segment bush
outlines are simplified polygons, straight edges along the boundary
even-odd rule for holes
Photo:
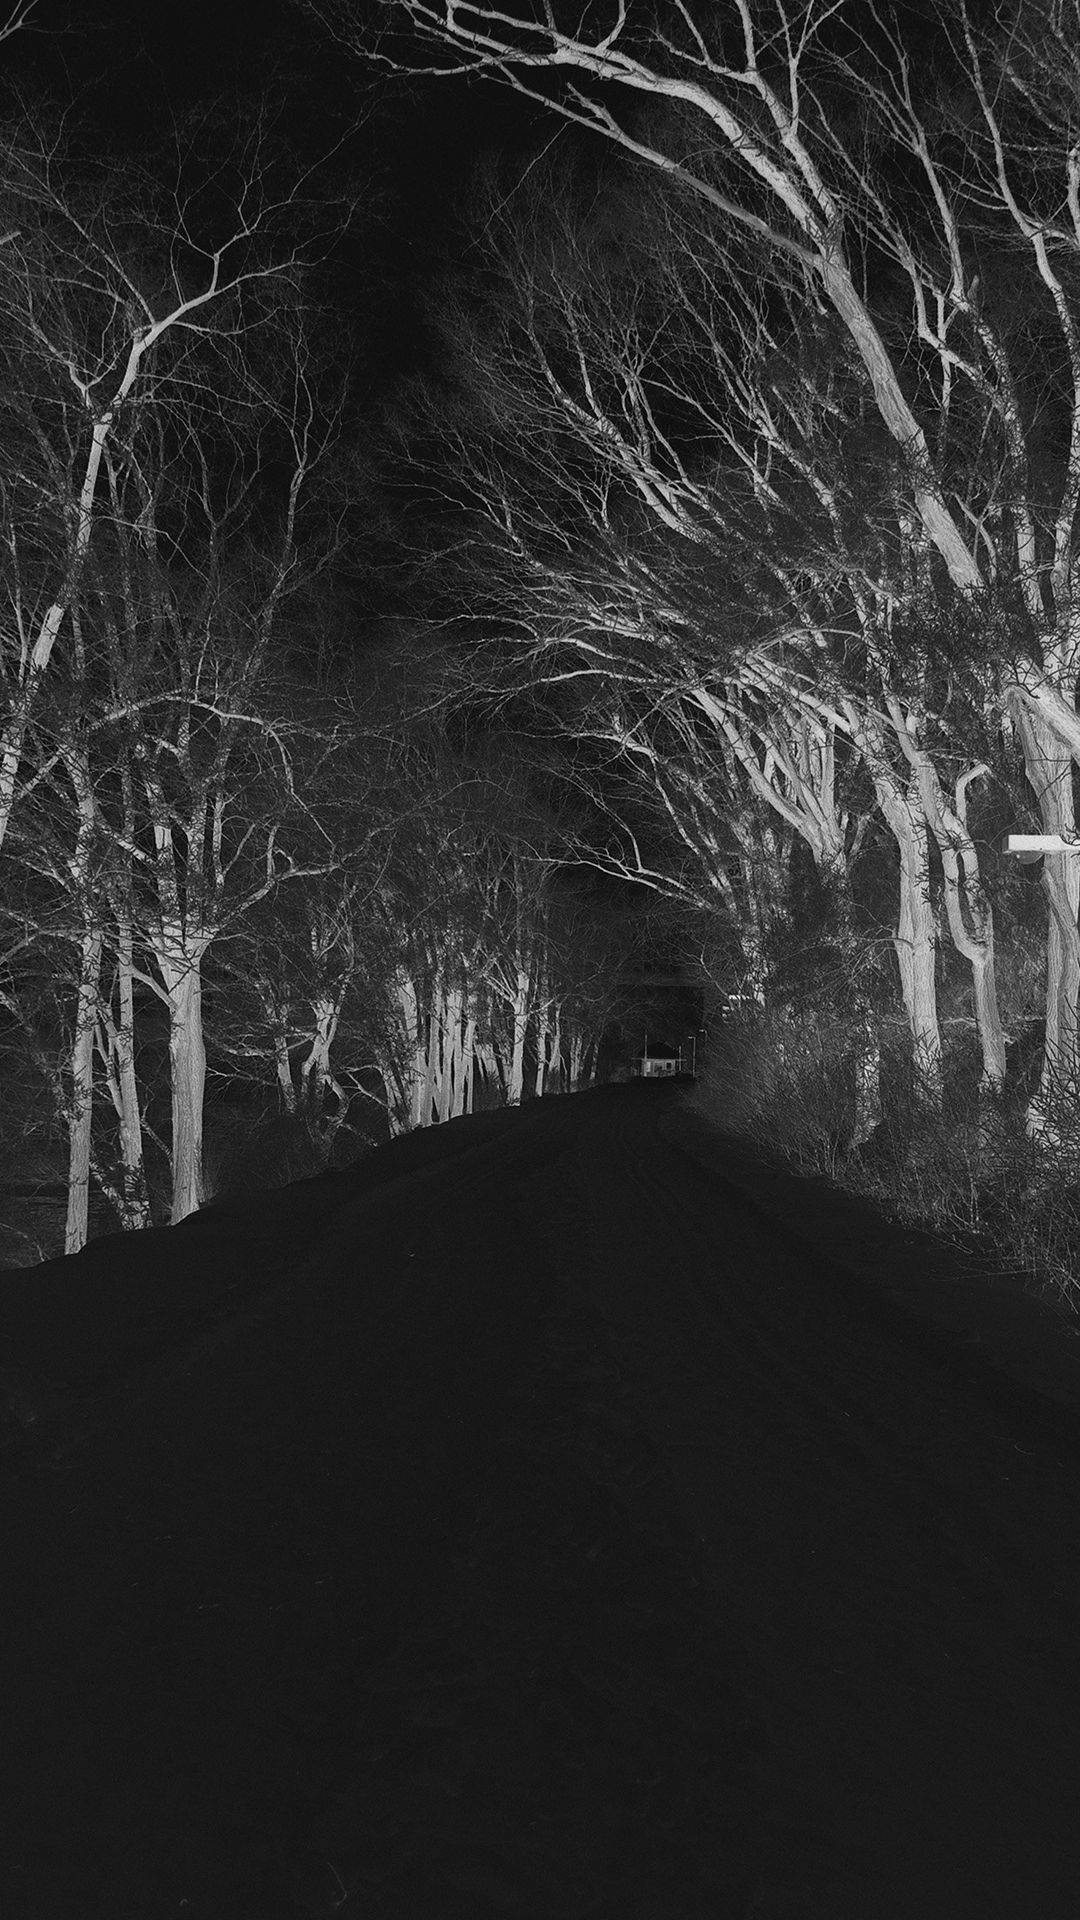
[[[793,1160],[830,1158],[850,1131],[854,1093],[847,1035],[831,1019],[813,1018],[790,1009],[760,1010],[731,1015],[710,1037],[708,1056],[699,1073],[700,1101],[728,1130],[770,1145]]]
[[[882,1029],[881,1123],[867,1144],[852,1150],[853,1083],[851,1022],[820,1005],[731,1018],[713,1039],[698,1089],[701,1108],[726,1130],[778,1152],[795,1172],[831,1178],[838,1187],[867,1199],[892,1220],[938,1232],[954,1242],[967,1270],[1022,1275],[1032,1292],[1080,1316],[1080,1160],[1075,1101],[1055,1116],[1062,1145],[1057,1150],[1028,1138],[1024,1121],[1029,1090],[1021,1075],[999,1106],[979,1101],[978,1056],[973,1034],[965,1031],[950,1040],[945,1052],[945,1101],[937,1113],[919,1099],[906,1030],[897,1024]]]

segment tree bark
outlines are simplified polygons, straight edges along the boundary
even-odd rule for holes
[[[897,929],[894,939],[903,1000],[911,1034],[917,1095],[931,1109],[940,1109],[943,1094],[941,1041],[936,998],[936,957],[937,931],[929,885],[929,832],[915,786],[905,794],[892,781],[875,774],[875,786],[883,812],[899,847],[899,904]]]
[[[583,1031],[575,1027],[571,1032],[569,1044],[569,1074],[571,1091],[575,1091],[587,1083],[590,1051],[590,1045]]]
[[[202,1018],[200,961],[192,960],[175,981],[169,995],[171,1080],[172,1084],[172,1173],[173,1183],[171,1221],[175,1224],[200,1208],[204,1197],[202,1153],[206,1065]]]
[[[461,1105],[461,1113],[466,1114],[473,1112],[474,1068],[476,1032],[476,1018],[474,1013],[470,1012],[466,1020],[463,1041],[463,1075]]]
[[[201,1207],[204,1197],[202,1150],[206,1063],[203,1027],[201,964],[209,939],[202,939],[196,948],[186,940],[181,926],[165,922],[151,939],[151,946],[165,991],[168,1009],[171,1095],[172,1224],[176,1224]]]
[[[561,1094],[564,1087],[563,1047],[563,1034],[561,1008],[556,1001],[554,1015],[549,1057],[549,1089]],[[551,1085],[552,1077],[554,1081],[553,1089]]]
[[[544,1095],[548,1063],[548,1052],[550,1041],[550,1001],[547,991],[546,980],[542,977],[538,993],[536,1017],[536,1055],[534,1089],[535,1097],[540,1098]]]
[[[1080,1092],[1080,1059],[1078,1055],[1078,999],[1080,995],[1080,934],[1077,917],[1080,906],[1080,859],[1073,854],[1044,855],[1042,883],[1048,909],[1044,1053],[1039,1085],[1027,1109],[1028,1135],[1050,1146],[1061,1145],[1063,1120]],[[1018,709],[1027,776],[1038,800],[1044,832],[1072,840],[1076,829],[1071,760],[1062,753],[1058,734],[1033,711]]]
[[[284,1111],[289,1116],[295,1115],[297,1107],[296,1089],[293,1079],[289,1048],[289,1033],[287,1020],[282,1010],[274,1008],[272,1015],[273,1025],[272,1030],[276,1077]]]
[[[119,1018],[116,1037],[116,1055],[120,1101],[119,1128],[126,1225],[135,1230],[149,1227],[151,1220],[144,1162],[140,1100],[135,1060],[134,1019],[133,932],[130,918],[126,914],[119,928],[118,970]]]
[[[519,962],[516,969],[514,995],[512,1005],[512,1045],[507,1080],[507,1104],[520,1105],[523,1093],[524,1077],[524,1052],[529,1013],[529,971]]]
[[[116,1207],[123,1230],[143,1230],[151,1225],[151,1211],[144,1164],[141,1107],[135,1061],[134,1020],[134,943],[130,910],[126,904],[114,903],[117,931],[116,989],[118,1001],[117,1015],[114,1019],[110,1003],[101,1007],[98,1033],[106,1080],[117,1120],[121,1164],[119,1193],[110,1186],[110,1198]]]
[[[65,1253],[75,1253],[85,1247],[88,1229],[88,1205],[91,1165],[93,1084],[93,1067],[103,936],[96,922],[85,925],[82,942],[75,1032],[71,1060],[71,1087],[68,1113],[69,1153]]]
[[[982,883],[978,854],[967,827],[964,795],[967,782],[989,771],[983,764],[971,769],[957,782],[957,806],[951,807],[945,799],[936,770],[925,748],[915,740],[899,713],[894,713],[894,724],[912,766],[924,812],[936,839],[942,863],[947,917],[953,944],[971,965],[975,1014],[982,1057],[980,1092],[985,1097],[998,1098],[1003,1090],[1006,1067],[1005,1039],[996,993],[994,920],[991,906]]]

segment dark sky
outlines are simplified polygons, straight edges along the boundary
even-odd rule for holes
[[[498,153],[507,162],[507,177],[554,141],[559,151],[600,159],[600,143],[496,84],[393,76],[352,56],[290,0],[38,0],[29,27],[0,47],[0,106],[14,130],[21,114],[43,100],[69,109],[67,135],[87,153],[131,157],[167,179],[178,143],[197,157],[201,142],[245,127],[266,95],[275,104],[278,130],[297,168],[321,162],[317,192],[348,197],[357,209],[347,237],[337,242],[317,290],[334,307],[364,371],[353,397],[363,410],[372,396],[391,392],[400,377],[438,364],[437,331],[424,320],[430,286],[454,269],[468,243],[461,209],[480,157]],[[218,116],[218,133],[192,131],[192,116]]]
[[[358,208],[355,234],[342,250],[332,298],[347,310],[355,303],[356,323],[389,375],[397,363],[407,370],[424,348],[418,319],[422,289],[461,244],[454,213],[482,153],[525,154],[554,131],[508,92],[451,81],[401,81],[377,74],[355,61],[287,0],[37,0],[32,25],[0,48],[0,102],[12,132],[26,106],[43,101],[70,108],[67,133],[87,152],[133,158],[156,169],[167,165],[171,124],[216,109],[241,126],[265,92],[278,104],[280,133],[302,163],[329,158],[319,175],[327,191],[352,192]]]
[[[158,0],[158,5],[139,5],[127,0],[37,0],[29,25],[4,47],[1,57],[4,81],[73,101],[78,111],[115,146],[140,143],[154,128],[165,108],[180,108],[222,86],[244,61],[254,69],[268,56],[287,56],[289,39],[296,34],[285,0],[264,0],[243,7],[209,0]]]
[[[264,94],[278,103],[280,133],[302,164],[332,156],[319,173],[325,191],[351,193],[358,211],[352,238],[341,247],[331,297],[354,321],[382,378],[423,363],[428,348],[420,316],[425,288],[452,265],[465,240],[456,214],[481,155],[499,153],[512,169],[555,140],[561,150],[598,155],[599,143],[494,83],[393,77],[352,57],[292,0],[36,0],[31,26],[0,47],[0,110],[17,122],[21,104],[42,98],[70,107],[69,132],[90,151],[128,155],[158,171],[169,166],[169,128],[193,114],[220,112],[226,127],[243,126]],[[180,129],[181,144],[200,139]],[[372,0],[355,0],[360,13]]]

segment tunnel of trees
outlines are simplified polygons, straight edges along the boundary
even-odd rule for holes
[[[431,100],[480,90],[510,100],[518,132],[479,153],[429,249],[419,292],[424,351],[378,377],[380,219],[374,175],[289,144],[288,87],[237,122],[224,111],[119,157],[98,153],[48,97],[20,95],[0,128],[0,552],[0,1004],[3,1261],[27,1263],[104,1231],[181,1218],[256,1166],[285,1178],[357,1156],[372,1141],[490,1104],[559,1094],[628,1066],[648,1027],[706,1028],[716,1105],[734,1125],[790,1113],[799,1150],[911,1204],[977,1225],[1006,1188],[1016,1208],[1075,1187],[1080,1014],[1080,863],[1066,850],[1023,864],[1005,850],[1010,831],[1075,838],[1080,626],[1074,592],[1080,474],[1080,12],[1058,1],[902,12],[767,0],[593,12],[311,0],[293,31],[350,58],[344,83],[382,101],[365,150],[392,174]],[[15,12],[0,57],[14,60],[27,22]]]

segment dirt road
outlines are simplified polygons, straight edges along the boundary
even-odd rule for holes
[[[272,1920],[336,1913],[352,1920],[865,1920],[1053,1920],[1080,1913],[1080,1366],[1043,1317],[998,1290],[980,1322],[976,1290],[927,1242],[899,1235],[708,1134],[672,1088],[628,1088],[548,1102],[411,1136],[347,1172],[159,1234],[131,1237],[25,1278],[0,1275],[0,1340],[24,1397],[24,1423],[0,1466],[9,1528],[0,1580],[1,1911],[13,1920]]]

